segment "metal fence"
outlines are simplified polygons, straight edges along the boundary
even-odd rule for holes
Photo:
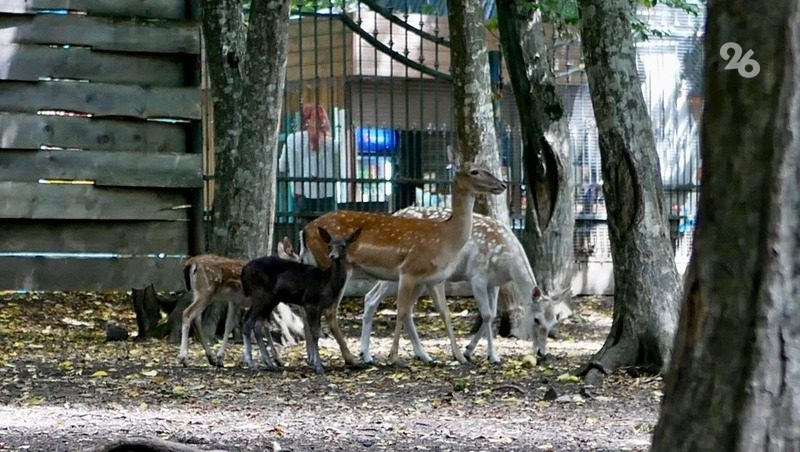
[[[450,54],[446,13],[441,7],[432,9],[406,2],[363,2],[321,5],[293,16],[290,28],[290,50],[284,103],[286,114],[282,128],[276,232],[293,238],[307,221],[334,208],[390,212],[411,205],[450,207],[452,167],[447,160],[447,149],[457,145],[454,135],[453,100],[449,70]],[[677,260],[685,263],[690,251],[700,174],[695,96],[699,80],[687,70],[686,55],[698,47],[697,32],[701,20],[661,6],[648,12],[647,20],[671,33],[668,37],[654,38],[639,45],[639,60],[644,94],[649,106],[660,157]],[[551,32],[553,59],[570,122],[575,176],[575,251],[578,262],[610,262],[597,135],[588,90],[580,65],[580,47],[576,42],[564,41]],[[497,36],[487,32],[495,105],[497,132],[503,175],[511,184],[509,200],[514,228],[523,228],[525,203],[519,118],[500,54]],[[330,137],[314,140],[307,128],[302,109],[319,104],[330,122]]]

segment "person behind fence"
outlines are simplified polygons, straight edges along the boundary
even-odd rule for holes
[[[279,171],[283,171],[290,180],[294,196],[294,211],[299,213],[298,222],[303,224],[324,213],[335,210],[336,204],[334,179],[337,175],[337,152],[339,147],[333,135],[329,118],[325,109],[318,105],[305,105],[301,108],[301,129],[287,135],[286,143],[279,160]]]

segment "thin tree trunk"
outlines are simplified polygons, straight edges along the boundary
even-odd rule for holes
[[[598,129],[604,192],[606,202],[615,283],[614,306],[611,331],[602,348],[595,356],[586,376],[589,382],[599,376],[597,369],[608,372],[625,366],[645,366],[654,371],[664,371],[670,358],[678,315],[679,279],[670,242],[662,182],[651,124],[644,101],[637,72],[630,20],[636,2],[632,0],[580,0],[582,40],[590,91]]]
[[[526,224],[522,240],[540,287],[547,293],[554,293],[570,286],[573,272],[573,250],[574,216],[572,160],[567,119],[559,94],[545,43],[540,11],[530,8],[528,3],[517,0],[497,0],[500,38],[515,96],[521,123],[527,194]]]
[[[686,286],[672,364],[666,379],[661,417],[655,432],[653,450],[800,451],[800,312],[800,140],[800,1],[754,3],[741,0],[711,1],[708,8],[705,78],[706,100],[702,132],[703,185],[700,198],[700,214]],[[721,47],[728,42],[740,46],[744,55],[750,50],[761,71],[753,77],[746,77],[737,70],[725,70],[727,62],[720,58]]]
[[[456,132],[458,149],[455,150],[464,161],[473,161],[485,167],[497,176],[501,177],[499,155],[493,115],[492,93],[486,44],[483,14],[483,3],[478,0],[448,0],[449,21],[451,46],[451,72],[453,76]],[[506,193],[498,196],[489,196],[477,201],[475,210],[488,215],[506,224],[510,222]]]

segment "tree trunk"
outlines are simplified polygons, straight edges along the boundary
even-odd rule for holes
[[[232,214],[238,221],[228,226],[230,256],[252,258],[272,254],[275,210],[278,133],[281,117],[288,49],[289,0],[252,2],[250,20],[247,36],[247,54],[241,111],[242,131],[239,143],[239,162],[234,179],[236,194]]]
[[[670,358],[678,314],[679,279],[670,242],[662,182],[651,124],[644,101],[637,72],[630,20],[636,2],[632,0],[580,0],[582,41],[592,102],[598,128],[604,193],[606,202],[615,286],[613,317],[611,330],[602,348],[595,356],[586,376],[589,382],[599,376],[597,370],[612,371],[624,366],[644,366],[656,371],[665,370]]]
[[[529,4],[518,0],[497,0],[497,11],[501,42],[515,96],[521,123],[527,194],[526,222],[522,240],[540,287],[547,293],[555,293],[570,286],[573,272],[573,244],[574,226],[573,173],[568,123],[559,94],[545,43],[540,11],[529,8]]]
[[[497,176],[502,177],[493,113],[492,93],[486,44],[483,14],[483,3],[478,0],[448,0],[449,21],[451,48],[451,72],[453,76],[456,132],[458,150],[455,150],[463,161],[473,161],[483,166]],[[476,211],[486,214],[506,224],[510,222],[506,193],[498,196],[480,197],[476,203]]]
[[[246,57],[245,42],[245,30],[241,0],[202,0],[201,12],[205,55],[211,81],[211,93],[213,100],[214,147],[216,163],[214,207],[209,238],[209,250],[215,254],[227,255],[229,222],[235,223],[232,217],[233,201],[236,196],[236,185],[231,182],[235,179],[235,173],[240,161],[238,149],[239,137],[241,130],[241,117],[238,112],[242,94],[243,63]]]
[[[214,110],[214,146],[216,158],[215,193],[209,249],[216,254],[245,260],[270,254],[272,249],[276,183],[275,178],[277,139],[281,115],[288,47],[289,1],[252,2],[248,27],[243,21],[243,0],[202,0],[202,17],[205,51],[210,76]],[[288,342],[295,339],[285,332],[297,333],[298,317],[290,312],[282,314],[274,313],[272,319]]]
[[[762,3],[711,0],[709,4],[706,38],[705,94],[707,99],[703,119],[701,156],[704,165],[700,212],[671,368],[666,378],[661,418],[655,432],[653,450],[800,451],[800,387],[800,243],[800,38],[800,4],[796,1]],[[760,72],[752,78],[744,76],[753,66],[725,71],[727,62],[719,56],[725,43],[734,43],[760,65]]]
[[[270,254],[274,219],[276,151],[287,57],[289,1],[252,2],[249,25],[246,30],[241,19],[241,1],[224,1],[219,4],[206,0],[203,5],[203,20],[214,99],[215,147],[218,157],[216,187],[211,246],[213,252],[230,257],[247,259]]]

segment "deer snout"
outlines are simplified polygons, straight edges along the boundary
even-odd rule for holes
[[[507,190],[507,183],[502,181],[498,181],[496,187],[491,190],[491,193],[496,194],[500,194]]]

